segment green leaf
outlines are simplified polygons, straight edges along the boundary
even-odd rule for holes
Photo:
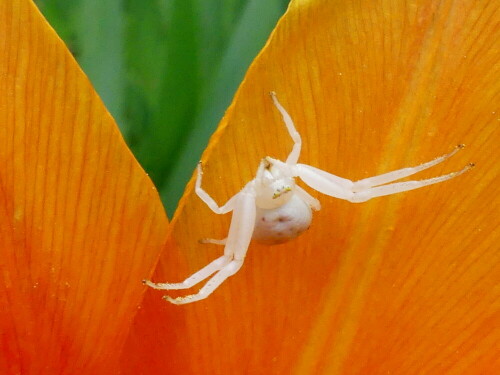
[[[190,132],[193,118],[197,104],[197,95],[200,85],[198,74],[198,27],[195,9],[194,0],[174,0],[170,3],[165,40],[161,43],[164,47],[163,55],[166,59],[163,69],[157,78],[160,85],[154,108],[152,121],[148,128],[145,136],[137,147],[137,156],[155,182],[162,181],[165,175],[173,166],[177,158],[178,148]]]
[[[79,61],[83,69],[87,74],[109,110],[119,125],[123,134],[127,136],[128,128],[124,121],[122,114],[124,95],[124,55],[123,50],[124,20],[123,6],[121,0],[85,0],[80,3],[80,11],[77,17],[77,39],[81,46],[80,51]]]
[[[178,160],[166,176],[165,181],[161,189],[161,195],[169,213],[174,211],[188,181],[210,137],[231,101],[234,93],[242,80],[249,65],[264,44],[279,18],[283,12],[283,2],[279,0],[249,0],[231,36],[230,40],[222,58],[219,67],[213,74],[200,102],[200,108],[186,142],[180,150]]]

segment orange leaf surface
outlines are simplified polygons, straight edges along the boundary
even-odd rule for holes
[[[140,282],[151,270],[165,239],[167,220],[155,189],[126,146],[114,122],[88,81],[66,48],[30,1],[0,1],[0,374],[108,374],[114,368],[144,288]]]
[[[290,243],[269,247],[252,244],[242,269],[204,301],[177,307],[162,300],[159,292],[149,290],[137,316],[122,357],[122,372],[130,374],[500,374],[500,265],[498,213],[500,67],[499,63],[500,15],[496,2],[468,0],[422,1],[392,0],[365,1],[295,0],[251,68],[204,155],[204,187],[221,205],[254,177],[259,161],[266,154],[283,160],[293,145],[267,93],[273,89],[293,117],[304,143],[300,162],[355,180],[427,161],[451,150],[456,144],[465,143],[467,147],[447,162],[418,175],[419,179],[458,170],[471,161],[477,164],[471,172],[441,184],[356,205],[312,192],[323,204],[308,232]],[[172,223],[172,231],[153,281],[180,281],[222,254],[222,247],[198,244],[200,238],[225,238],[230,216],[216,216],[195,196],[191,183]]]

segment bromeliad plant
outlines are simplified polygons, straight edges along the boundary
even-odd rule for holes
[[[190,183],[169,228],[156,191],[123,142],[117,128],[69,53],[29,0],[0,0],[0,143],[0,373],[5,374],[144,374],[386,374],[486,374],[499,372],[500,314],[500,254],[498,250],[498,135],[499,55],[493,44],[499,39],[498,13],[493,2],[463,1],[445,2],[421,1],[411,5],[401,0],[359,1],[295,0],[248,73],[204,155],[204,188],[220,203],[239,191],[252,176],[264,154],[284,161],[292,145],[266,93],[277,90],[303,138],[302,162],[356,180],[432,158],[445,146],[466,142],[467,155],[459,154],[433,173],[460,168],[473,158],[477,169],[451,182],[354,206],[332,198],[324,198],[312,228],[296,240],[274,247],[252,244],[243,269],[208,299],[181,307],[165,303],[155,291],[146,291],[140,280],[152,276],[156,280],[180,280],[191,270],[200,268],[220,252],[216,246],[197,244],[204,237],[224,238],[229,223],[226,217],[215,217],[194,194],[194,181]]]

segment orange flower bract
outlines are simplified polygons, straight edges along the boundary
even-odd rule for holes
[[[204,155],[204,188],[222,204],[253,177],[262,156],[284,159],[293,145],[267,93],[274,90],[293,118],[304,142],[300,162],[355,180],[427,161],[464,142],[467,147],[447,162],[416,176],[422,178],[458,170],[471,161],[477,164],[472,171],[445,183],[356,205],[314,193],[323,205],[308,232],[287,244],[270,247],[252,244],[243,268],[204,301],[177,307],[162,300],[159,292],[148,290],[139,309],[142,278],[148,275],[168,234],[153,281],[179,281],[222,254],[221,246],[198,244],[199,238],[225,238],[230,217],[214,215],[194,194],[192,181],[167,232],[166,220],[155,190],[125,146],[113,122],[74,61],[30,2],[0,0],[0,167],[0,373],[133,374],[495,374],[500,372],[500,294],[499,168],[500,16],[496,2],[465,0],[384,0],[370,1],[294,0],[250,69]]]
[[[115,371],[118,357],[144,289],[140,282],[151,270],[165,239],[167,220],[155,189],[126,146],[113,120],[69,52],[31,2],[0,0],[0,371],[1,375],[20,374],[107,374]]]

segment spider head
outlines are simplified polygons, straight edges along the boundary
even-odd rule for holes
[[[256,203],[257,206],[264,209],[273,209],[279,207],[288,202],[291,197],[295,187],[295,181],[288,171],[286,164],[276,160],[266,157],[261,161],[255,181]]]

